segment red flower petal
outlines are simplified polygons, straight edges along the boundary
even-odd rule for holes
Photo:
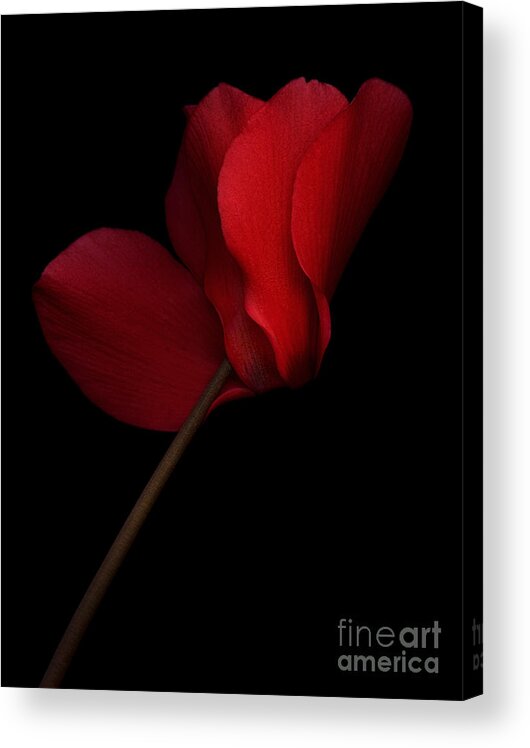
[[[278,374],[272,348],[262,329],[247,315],[244,307],[242,274],[234,259],[227,249],[222,232],[217,202],[217,186],[219,173],[227,150],[235,136],[239,134],[250,116],[263,106],[263,102],[225,84],[221,84],[206,96],[190,113],[174,176],[166,198],[166,213],[169,232],[176,251],[204,286],[206,294],[215,306],[223,322],[226,350],[229,359],[241,378],[256,392],[283,384]]]
[[[297,174],[293,198],[292,232],[295,249],[301,265],[315,286],[330,299],[351,253],[371,214],[389,184],[401,158],[409,132],[412,116],[411,102],[401,90],[381,80],[373,79],[364,84],[349,107],[340,113],[317,138],[304,157]]]
[[[217,187],[218,175],[228,147],[252,114],[254,114],[264,103],[226,84],[221,84],[210,92],[198,105],[185,108],[188,120],[172,181],[166,197],[166,220],[171,240],[178,254],[199,281],[203,280],[207,254],[212,245],[224,244],[217,207]]]
[[[244,273],[246,311],[265,330],[274,349],[279,372],[290,385],[297,386],[314,376],[320,356],[321,335],[319,314],[312,287],[301,268],[293,247],[291,235],[291,208],[295,176],[304,152],[320,132],[347,104],[346,99],[333,87],[313,81],[300,79],[290,83],[280,91],[251,118],[243,132],[234,140],[227,153],[219,180],[219,205],[223,230],[228,246]]]
[[[85,394],[107,413],[127,423],[146,428],[171,431],[179,429],[224,357],[221,327],[215,312],[190,274],[159,244],[139,232],[102,229],[81,237],[49,264],[34,289],[34,300],[44,334],[51,349]],[[217,402],[248,393],[235,378],[227,386]]]

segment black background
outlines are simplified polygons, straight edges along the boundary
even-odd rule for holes
[[[325,8],[162,12],[4,18],[4,208],[4,512],[3,685],[36,686],[73,611],[114,536],[167,445],[170,436],[125,426],[96,409],[79,391],[46,347],[31,301],[31,288],[48,262],[82,233],[101,226],[140,229],[169,247],[163,205],[184,126],[183,105],[196,102],[221,80],[265,99],[294,77],[317,78],[335,85],[351,98],[364,80],[377,75],[405,89],[414,104],[414,122],[409,144],[397,175],[353,255],[332,306],[333,338],[317,381],[297,391],[280,391],[223,406],[208,419],[166,488],[102,606],[64,682],[64,687],[459,698],[461,675],[461,231],[461,7],[460,3]],[[440,675],[357,675],[337,671],[337,621],[343,616],[374,626],[431,625],[436,618],[442,627]]]

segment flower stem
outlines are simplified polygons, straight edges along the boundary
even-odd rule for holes
[[[118,534],[80,603],[71,620],[52,658],[40,685],[44,688],[59,688],[62,681],[84,635],[111,583],[160,493],[188,445],[204,419],[231,372],[230,364],[225,359],[202,394],[200,398],[161,460]]]

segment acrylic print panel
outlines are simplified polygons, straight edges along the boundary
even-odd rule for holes
[[[266,393],[225,402],[208,415],[163,489],[83,637],[61,684],[65,688],[257,693],[462,699],[462,671],[479,652],[480,588],[468,589],[469,610],[462,604],[462,3],[28,16],[3,18],[4,89],[4,340],[5,344],[3,686],[37,687],[72,614],[146,482],[226,350],[239,375],[230,394]],[[178,209],[166,225],[165,203],[190,110],[221,82],[250,95],[237,103],[240,139],[228,156],[211,156],[223,170],[218,193],[184,170],[174,185]],[[361,142],[356,123],[336,124],[337,132],[314,143],[367,80],[376,78],[405,93],[413,109],[412,129],[383,101],[402,122],[379,136],[372,126]],[[477,384],[471,398],[469,491],[475,499],[464,507],[471,524],[480,511],[480,247],[466,261],[472,329],[468,363]],[[333,158],[345,184],[359,185],[342,163],[369,164],[353,219],[345,195],[331,179],[321,194],[314,192]],[[47,265],[78,238],[103,226],[111,230],[70,249],[71,274],[49,276],[35,311],[31,290]],[[272,111],[260,105],[299,77],[334,86],[313,105],[307,84]],[[224,297],[215,263],[208,273],[195,247],[203,247],[205,226],[211,231],[208,249],[232,275]],[[97,315],[92,338],[72,349],[71,328],[82,329],[82,314]],[[342,655],[388,657],[388,663],[349,670]],[[279,166],[271,156],[285,127],[293,133]],[[127,389],[133,360],[149,384]],[[468,541],[468,568],[479,565],[479,540]],[[320,254],[331,248],[345,259],[323,268]],[[244,316],[244,345],[240,326],[230,333],[230,309]],[[199,285],[169,250],[177,242]],[[294,162],[291,175],[275,182],[270,173]],[[87,312],[71,289],[81,287],[92,305]],[[235,137],[215,125],[212,140]],[[479,155],[472,165],[480,194]],[[365,142],[356,161],[348,149]],[[478,87],[472,113],[480,119]],[[386,157],[364,157],[372,146]],[[479,62],[479,40],[469,56]]]

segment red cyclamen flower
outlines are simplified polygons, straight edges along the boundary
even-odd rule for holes
[[[365,83],[351,103],[334,87],[298,78],[265,103],[227,85],[221,83],[196,106],[188,108],[188,122],[165,207],[171,241],[184,266],[155,241],[138,232],[102,228],[80,238],[48,265],[34,289],[35,303],[44,334],[53,352],[85,393],[99,407],[122,421],[146,428],[177,431],[225,356],[234,372],[215,403],[281,386],[298,387],[316,375],[330,337],[329,303],[350,254],[397,167],[408,136],[412,114],[409,98],[397,88],[376,78]]]

